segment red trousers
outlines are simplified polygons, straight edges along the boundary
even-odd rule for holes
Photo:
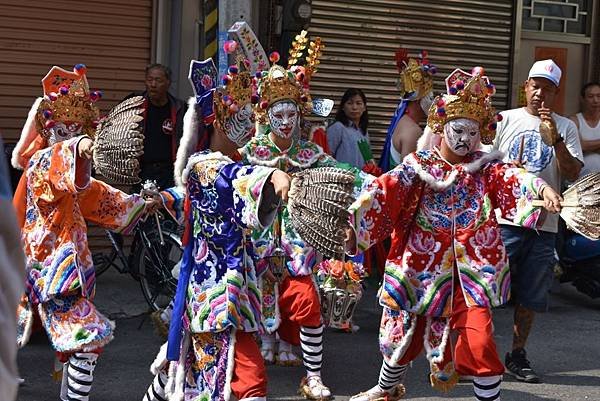
[[[311,276],[305,276],[293,277],[287,276],[280,285],[279,299],[278,303],[281,318],[281,322],[278,331],[280,338],[287,342],[296,346],[300,344],[300,326],[311,327],[317,327],[321,325],[321,319],[320,300]]]
[[[238,400],[251,397],[266,397],[267,393],[267,379],[265,365],[258,345],[252,333],[238,331],[236,334],[236,341],[234,351],[234,365],[231,383],[231,388],[232,392]]]
[[[493,328],[492,315],[490,309],[483,307],[467,307],[460,285],[455,287],[452,314],[450,318],[450,328],[456,339],[446,346],[445,362],[453,360],[455,369],[459,374],[480,377],[502,375],[505,369],[503,363],[499,359],[493,334]],[[424,347],[423,341],[426,323],[426,316],[418,316],[417,325],[410,345],[405,354],[399,362],[400,366],[407,364],[416,358],[422,351]],[[448,337],[454,338],[452,334]]]

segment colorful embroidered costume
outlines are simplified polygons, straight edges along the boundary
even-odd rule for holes
[[[476,395],[495,400],[499,395],[500,380],[504,368],[497,355],[493,334],[490,308],[504,304],[510,296],[510,275],[507,256],[494,212],[498,208],[504,217],[522,226],[535,228],[542,210],[531,206],[531,201],[537,198],[545,182],[522,169],[501,161],[502,154],[462,150],[465,145],[461,138],[459,150],[463,152],[458,163],[449,163],[441,154],[439,149],[424,149],[411,154],[395,169],[369,183],[350,209],[358,250],[364,250],[392,234],[392,241],[386,264],[383,284],[378,294],[380,303],[384,308],[380,328],[380,348],[384,358],[378,385],[352,400],[371,400],[384,393],[397,399],[404,391],[397,391],[409,363],[424,350],[431,364],[431,384],[438,389],[449,390],[458,382],[458,374],[473,376]],[[444,145],[448,149],[455,126],[460,135],[473,135],[473,147],[478,146],[480,129],[483,142],[490,143],[494,136],[489,121],[496,118],[489,102],[489,95],[482,91],[488,81],[480,71],[473,76],[457,70],[447,80],[450,94],[434,102],[428,124],[438,130],[444,129]],[[449,335],[452,330],[458,334],[456,342],[451,342]]]
[[[64,362],[61,398],[65,400],[76,396],[87,401],[93,378],[92,374],[98,353],[113,337],[114,323],[97,311],[92,301],[95,293],[95,271],[87,240],[87,222],[92,222],[108,229],[126,233],[134,227],[145,208],[145,202],[138,194],[128,195],[91,177],[91,161],[78,155],[79,142],[90,137],[78,135],[85,133],[93,136],[92,118],[97,114],[85,77],[85,66],[78,65],[73,73],[54,67],[42,81],[46,97],[36,102],[30,113],[20,141],[13,154],[13,165],[26,168],[13,201],[22,225],[22,237],[27,263],[26,295],[18,310],[19,323],[18,340],[22,346],[28,341],[34,314],[38,314],[52,346],[59,354],[60,361]],[[43,125],[39,122],[51,119],[52,123]]]
[[[253,250],[248,236],[247,228],[262,229],[272,220],[274,214],[259,216],[259,202],[274,203],[275,197],[263,194],[264,185],[274,168],[240,166],[219,153],[204,153],[193,155],[188,164],[186,226],[187,243],[185,247],[169,336],[167,356],[169,360],[178,361],[177,370],[189,370],[186,383],[176,383],[177,387],[184,385],[185,399],[198,400],[204,399],[227,400],[231,391],[236,392],[236,383],[249,378],[236,377],[231,359],[238,350],[233,344],[249,333],[258,331],[260,326],[260,297],[253,260]],[[175,394],[184,389],[176,388]],[[243,394],[247,398],[253,394]]]

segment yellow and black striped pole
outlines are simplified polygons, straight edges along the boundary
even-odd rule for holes
[[[218,0],[204,0],[204,40],[205,45],[204,50],[204,58],[213,58],[216,64],[218,61],[217,55],[218,47]]]

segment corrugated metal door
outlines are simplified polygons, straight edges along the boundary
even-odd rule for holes
[[[437,95],[444,89],[443,79],[456,67],[469,70],[474,66],[482,64],[498,90],[493,102],[498,109],[507,109],[512,48],[513,0],[497,0],[493,2],[472,0],[424,0],[420,1],[384,0],[354,0],[348,1],[312,0],[313,11],[309,35],[322,37],[326,46],[319,70],[311,84],[313,97],[328,97],[336,100],[336,109],[342,94],[349,87],[361,88],[367,96],[370,121],[369,128],[375,155],[380,155],[389,122],[399,99],[399,93],[397,87],[398,75],[394,60],[394,51],[400,46],[408,49],[411,56],[416,56],[422,48],[428,50],[430,61],[438,67],[434,89]]]
[[[7,142],[16,142],[33,100],[42,93],[41,80],[53,64],[69,69],[79,62],[88,66],[88,80],[91,87],[103,90],[105,96],[98,106],[105,112],[131,91],[143,89],[144,68],[150,62],[152,18],[152,0],[99,0],[77,1],[59,0],[50,2],[26,0],[3,0],[0,13],[0,131]]]

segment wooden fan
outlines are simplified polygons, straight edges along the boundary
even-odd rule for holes
[[[560,215],[567,225],[569,229],[592,240],[596,240],[600,239],[600,172],[596,172],[582,177],[578,180],[562,194],[563,198]],[[533,200],[532,206],[544,206],[543,200]]]

